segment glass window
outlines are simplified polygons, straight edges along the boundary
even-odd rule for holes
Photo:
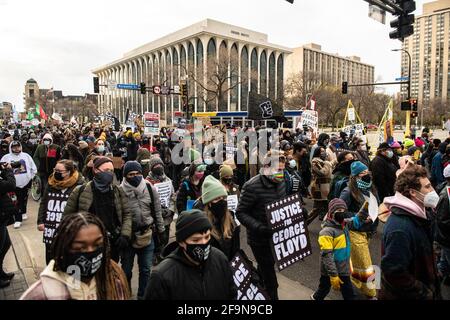
[[[248,76],[249,72],[248,65],[249,64],[248,51],[246,46],[244,46],[241,52],[241,71],[240,75],[241,89],[241,104],[240,106],[242,111],[246,111],[247,109],[247,100],[249,88],[248,83],[249,78]]]
[[[267,58],[266,53],[267,52],[263,51],[260,58],[260,94],[266,96],[267,94]]]
[[[274,53],[271,53],[269,60],[269,98],[274,99],[275,99],[275,57]]]
[[[283,99],[284,93],[284,83],[283,85],[284,79],[284,67],[283,54],[280,54],[279,58],[278,56],[277,67],[277,100],[279,100]]]
[[[257,50],[255,49],[253,49],[251,56],[251,84],[250,91],[258,92],[257,91],[257,87],[258,67],[258,63]]]

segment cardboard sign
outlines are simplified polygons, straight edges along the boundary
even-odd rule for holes
[[[343,132],[347,133],[347,135],[350,135],[351,131],[354,130],[354,135],[359,136],[365,135],[364,134],[364,125],[363,123],[359,123],[357,124],[349,125],[343,128],[342,129]]]
[[[303,216],[300,197],[296,194],[266,205],[266,211],[269,227],[274,231],[271,241],[273,254],[279,270],[280,271],[312,254],[308,231]]]
[[[301,115],[300,120],[297,126],[297,128],[302,129],[304,125],[313,128],[314,132],[318,132],[318,113],[317,111],[309,110],[304,110]]]
[[[145,134],[146,133],[152,135],[159,135],[160,129],[160,119],[159,114],[147,112],[145,112],[144,117]]]
[[[227,198],[228,210],[231,211],[236,212],[236,211],[238,204],[238,199],[237,195],[229,195]],[[241,225],[240,224],[240,221],[238,220],[236,216],[235,217],[235,221],[237,226]]]
[[[161,207],[164,208],[169,208],[170,203],[170,199],[172,195],[172,184],[169,180],[168,182],[164,182],[155,184],[154,185],[160,197]]]
[[[270,299],[266,292],[261,289],[259,285],[255,283],[252,277],[252,263],[245,256],[241,251],[238,251],[236,255],[232,258],[230,263],[233,275],[233,279],[236,286],[238,290],[237,295],[237,300],[268,300]]]

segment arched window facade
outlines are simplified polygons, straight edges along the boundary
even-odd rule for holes
[[[216,54],[216,45],[215,41],[212,37],[208,42],[207,51],[207,77],[206,82],[207,80],[206,87],[209,88],[213,88],[213,74],[216,73],[217,66],[216,59],[217,61]],[[213,94],[209,93],[207,95],[207,111],[216,111],[216,104],[215,97]]]
[[[196,56],[196,61],[197,67],[196,74],[197,82],[198,82],[203,85],[204,81],[204,59],[203,46],[202,42],[199,38],[197,41]],[[204,102],[202,98],[204,95],[204,93],[200,86],[201,85],[197,85],[197,111],[200,112],[204,112],[205,110],[205,106]]]
[[[173,81],[174,85],[179,85],[179,75],[178,77],[179,72],[179,68],[178,63],[179,65],[178,53],[176,49],[174,48],[172,49],[173,65]],[[181,108],[179,104],[179,97],[178,95],[174,95],[173,97],[174,103],[174,108],[177,108],[178,110]]]
[[[238,110],[237,104],[238,102],[238,91],[239,69],[239,62],[238,49],[236,44],[235,44],[231,47],[230,56],[230,89],[231,87],[230,94],[230,111],[234,111]]]
[[[247,109],[247,102],[249,87],[249,67],[248,69],[249,61],[248,52],[247,47],[243,46],[241,53],[241,66],[240,79],[241,85],[240,83],[241,93],[241,99],[240,106],[242,111],[246,111]]]
[[[283,56],[282,54],[278,57],[277,66],[277,95],[276,99],[279,100],[280,100],[283,98],[284,94],[284,86],[283,82],[284,76],[284,63]]]
[[[229,62],[228,51],[227,45],[225,41],[222,41],[219,51],[218,72],[218,80],[222,81],[228,79],[228,66]],[[215,90],[217,90],[218,100],[218,111],[228,111],[228,90],[226,89],[227,83],[225,83],[223,87],[219,88],[216,84]]]
[[[270,56],[269,61],[269,98],[274,99],[275,99],[275,88],[276,84],[275,79],[275,69],[276,71],[275,64],[275,56],[273,52]]]
[[[263,51],[260,58],[260,94],[266,96],[267,94],[267,56],[265,51]]]
[[[251,56],[251,68],[250,73],[251,71],[250,91],[257,92],[258,88],[257,87],[258,81],[257,76],[258,78],[258,63],[257,50],[255,49],[253,49]]]

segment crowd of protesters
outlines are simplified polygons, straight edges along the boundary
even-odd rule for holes
[[[132,295],[130,284],[135,257],[139,266],[137,298],[154,300],[169,299],[236,299],[237,293],[229,263],[241,248],[240,231],[246,229],[248,242],[256,262],[261,285],[272,300],[278,300],[278,283],[274,257],[270,248],[273,232],[267,222],[266,205],[297,193],[301,199],[304,219],[307,225],[316,219],[321,219],[322,229],[319,235],[321,279],[311,300],[323,300],[332,288],[341,291],[344,299],[356,299],[355,288],[367,299],[441,299],[440,285],[450,285],[450,137],[444,141],[433,139],[430,130],[424,129],[419,137],[407,137],[402,141],[389,140],[380,144],[372,155],[364,138],[356,135],[322,133],[316,138],[307,127],[290,130],[270,130],[264,127],[243,128],[227,125],[221,129],[231,131],[235,141],[223,141],[215,135],[203,142],[185,128],[162,128],[159,135],[150,136],[138,128],[127,127],[122,132],[97,124],[82,126],[66,124],[28,128],[10,127],[0,133],[0,287],[8,287],[15,274],[3,271],[3,260],[11,245],[7,225],[20,228],[28,216],[27,199],[33,180],[39,178],[43,186],[36,226],[43,234],[47,266],[36,283],[25,292],[21,299],[129,299]],[[380,219],[383,223],[381,255],[381,288],[373,287],[374,274],[369,243],[379,228]],[[81,285],[73,286],[70,270],[74,265],[80,269]],[[377,201],[380,217],[373,219],[369,213],[369,201]],[[237,132],[248,132],[244,139],[236,139]],[[236,205],[230,208],[229,197],[235,197]],[[173,222],[175,241],[169,241]],[[309,213],[306,207],[306,200],[314,204]],[[250,161],[254,155],[263,155],[255,161]],[[181,163],[174,158],[185,159]]]

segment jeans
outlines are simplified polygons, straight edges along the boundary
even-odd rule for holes
[[[438,263],[438,268],[444,277],[449,276],[450,276],[450,248],[441,247],[441,250],[440,259]]]
[[[22,188],[16,188],[15,191],[17,197],[18,205],[18,211],[16,215],[15,216],[15,221],[18,222],[22,222],[22,214],[26,214],[27,212],[28,193],[30,186],[31,185],[28,185]]]
[[[330,291],[331,287],[330,277],[328,276],[322,275],[320,279],[319,287],[315,293],[313,294],[314,300],[324,300]],[[350,276],[338,276],[344,283],[340,285],[340,290],[344,300],[354,300],[355,297],[351,281]]]
[[[155,245],[153,240],[149,245],[143,248],[138,249],[134,248],[130,245],[127,249],[124,250],[122,254],[121,259],[122,268],[128,280],[131,289],[132,268],[133,269],[135,254],[138,258],[139,272],[139,283],[137,297],[140,300],[142,300],[144,296],[148,281],[149,281]]]
[[[278,291],[277,293],[278,286],[277,277],[275,271],[275,261],[272,254],[271,249],[267,246],[256,246],[252,245],[251,249],[255,258],[257,262],[257,269],[262,278],[264,285],[264,287],[267,292],[272,300],[278,300]]]
[[[0,273],[4,273],[3,266],[4,259],[6,255],[11,246],[11,242],[10,238],[6,224],[0,224]]]

